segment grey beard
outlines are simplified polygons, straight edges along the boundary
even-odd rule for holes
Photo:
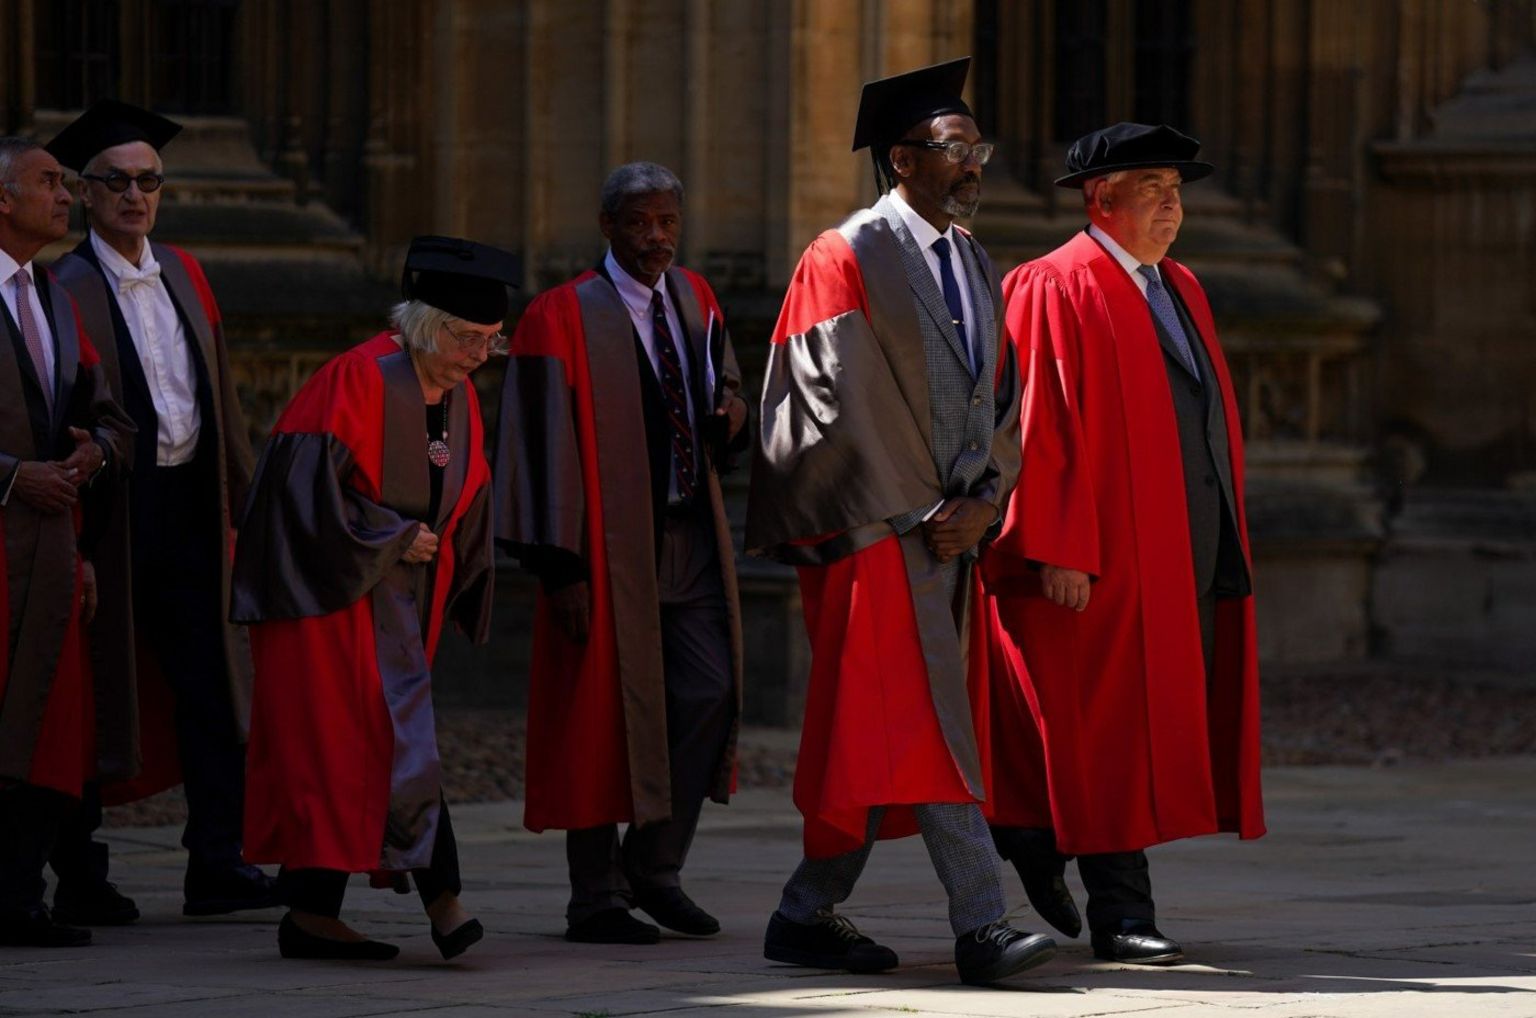
[[[970,218],[975,214],[979,206],[980,198],[979,192],[976,198],[967,202],[961,201],[952,194],[946,194],[939,203],[940,210],[950,216],[957,218]]]

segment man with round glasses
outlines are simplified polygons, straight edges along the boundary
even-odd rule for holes
[[[105,687],[130,690],[129,701],[109,708],[138,718],[137,739],[102,746],[101,794],[88,796],[76,824],[62,834],[51,861],[59,878],[55,913],[81,925],[122,924],[138,918],[138,908],[109,883],[106,845],[92,840],[103,802],[130,801],[184,780],[189,808],[183,843],[189,852],[183,913],[205,915],[276,905],[274,881],[241,858],[241,820],[251,676],[249,643],[245,628],[229,625],[231,507],[243,506],[254,462],[230,367],[217,303],[200,264],[185,251],[148,240],[155,226],[164,178],[160,149],[180,132],[180,125],[126,103],[102,99],[64,129],[47,146],[63,165],[80,173],[88,236],[54,267],[80,308],[83,324],[99,346],[111,389],[137,425],[134,480],[110,508],[98,558],[102,605],[93,626],[93,664],[99,675],[122,679]],[[138,652],[111,652],[126,644]]]
[[[851,895],[875,840],[920,832],[948,896],[957,971],[964,983],[987,984],[1048,960],[1055,942],[1010,926],[999,867],[979,804],[984,797],[982,764],[969,694],[987,672],[977,653],[979,591],[973,565],[978,546],[999,523],[1017,472],[1019,388],[1009,345],[999,342],[1002,303],[996,275],[982,247],[953,221],[973,214],[979,204],[981,167],[992,154],[962,98],[969,57],[864,85],[853,150],[870,147],[883,198],[812,241],[790,284],[769,354],[747,523],[747,549],[797,566],[813,656],[794,798],[805,819],[805,857],[785,887],[765,934],[765,957],[793,964],[873,973],[897,966],[896,953],[863,935],[834,908]]]

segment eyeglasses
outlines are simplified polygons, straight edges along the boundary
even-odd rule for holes
[[[136,184],[141,193],[148,194],[157,191],[162,185],[165,179],[162,174],[147,172],[133,176],[114,170],[105,175],[81,174],[82,179],[101,182],[113,193],[125,193],[131,184]]]
[[[943,152],[947,161],[953,164],[961,164],[973,159],[979,165],[987,165],[995,150],[995,144],[985,142],[973,144],[962,141],[903,140],[895,143],[901,146],[924,148]]]
[[[508,338],[499,331],[488,335],[476,333],[457,333],[447,330],[445,325],[445,329],[455,342],[460,353],[465,354],[484,351],[491,355],[505,355],[508,351]]]

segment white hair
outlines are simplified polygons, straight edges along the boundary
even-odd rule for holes
[[[1082,187],[1084,206],[1091,208],[1093,204],[1093,198],[1095,186],[1098,182],[1103,181],[1112,185],[1125,178],[1130,170],[1120,170],[1104,175],[1091,178],[1083,182]]]
[[[444,326],[460,321],[455,316],[420,300],[412,299],[398,303],[390,311],[390,322],[405,341],[407,348],[422,353],[438,353],[438,334]]]
[[[16,183],[13,175],[16,162],[23,154],[43,147],[33,139],[12,136],[0,137],[0,186],[13,190]]]

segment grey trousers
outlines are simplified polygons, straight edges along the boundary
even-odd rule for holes
[[[1006,906],[998,862],[988,826],[977,803],[921,805],[914,807],[920,830],[932,863],[948,895],[950,924],[957,937],[1004,917]],[[827,859],[803,859],[783,890],[778,912],[793,922],[810,923],[821,909],[830,910],[848,898],[868,859],[885,808],[871,808],[864,846],[853,851]]]
[[[702,804],[714,784],[736,709],[725,593],[721,578],[712,521],[700,509],[665,521],[658,572],[672,808],[670,820],[638,827],[631,825],[621,839],[615,824],[567,832],[566,848],[572,891],[566,918],[573,925],[603,910],[632,907],[635,893],[680,886],[680,872],[690,848]]]

